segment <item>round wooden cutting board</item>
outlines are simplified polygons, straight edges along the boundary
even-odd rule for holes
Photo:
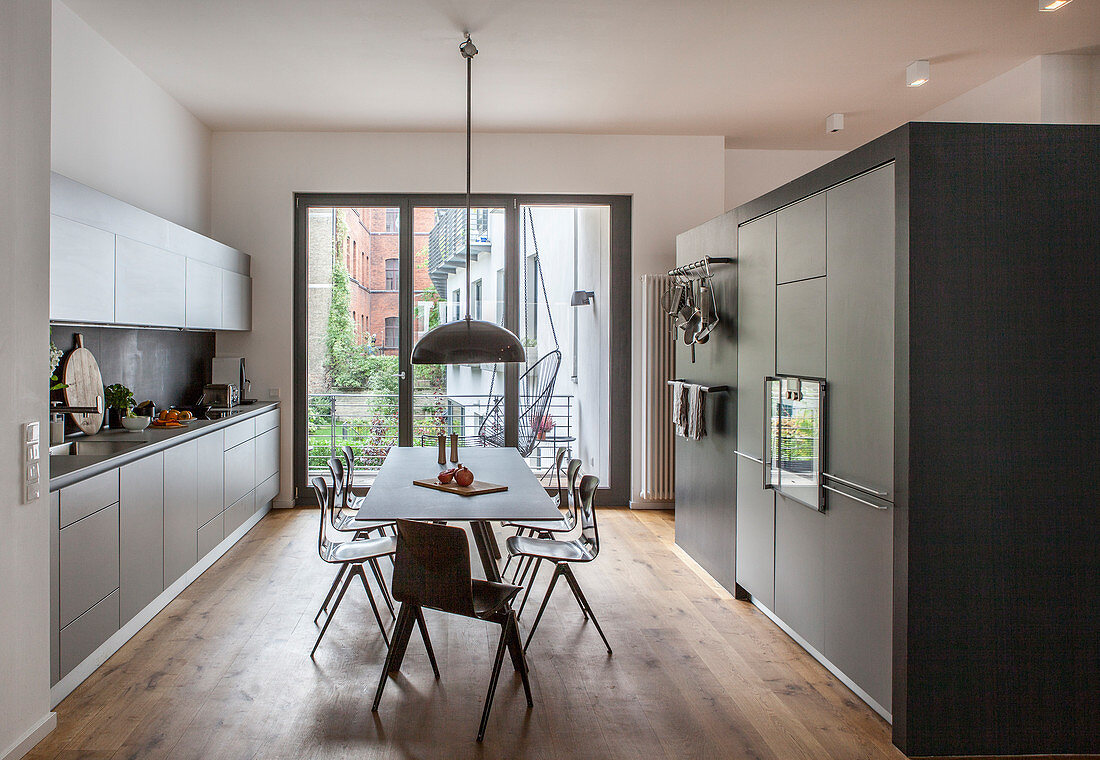
[[[83,335],[75,334],[76,347],[64,360],[61,381],[68,385],[64,390],[65,401],[68,406],[95,406],[97,397],[104,398],[104,388],[98,363],[91,352],[83,346]],[[103,422],[103,413],[97,414],[72,414],[75,424],[86,434],[90,435],[99,431]]]

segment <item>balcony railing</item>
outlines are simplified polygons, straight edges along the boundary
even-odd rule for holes
[[[348,444],[354,449],[356,481],[369,483],[377,473],[391,447],[398,445],[398,397],[394,394],[311,394],[308,398],[308,469],[310,475],[327,473],[328,458]],[[413,445],[435,447],[440,434],[458,434],[464,446],[488,445],[478,436],[481,420],[498,396],[413,394]],[[552,396],[548,414],[554,423],[537,443],[526,460],[536,474],[542,475],[552,463],[557,448],[565,446],[571,455],[574,448],[574,424],[571,395]]]
[[[445,296],[447,275],[454,273],[459,266],[464,266],[466,225],[465,215],[467,210],[463,209],[442,209],[437,211],[435,224],[429,233],[428,250],[428,267],[429,273],[438,293]],[[472,230],[471,242],[473,259],[490,244],[489,235],[489,211],[484,209],[473,210],[471,222]]]

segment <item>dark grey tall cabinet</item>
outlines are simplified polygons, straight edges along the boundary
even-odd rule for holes
[[[706,252],[737,257],[734,363],[707,365],[707,381],[734,385],[737,425],[722,441],[737,480],[725,509],[735,528],[722,538],[735,558],[735,583],[726,586],[764,608],[862,697],[892,720],[895,743],[909,755],[1100,754],[1100,614],[1099,509],[1100,401],[1091,388],[1100,372],[1100,126],[912,123],[721,217],[728,235]],[[763,487],[763,378],[778,373],[825,379],[824,510],[819,513]],[[725,484],[729,471],[693,469],[695,493],[708,491],[707,478]],[[678,494],[676,535],[697,514]]]

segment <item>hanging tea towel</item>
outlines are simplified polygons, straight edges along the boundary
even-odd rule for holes
[[[694,384],[686,385],[687,400],[687,423],[685,427],[685,437],[692,440],[699,440],[706,436],[705,408],[707,391],[704,386]]]
[[[672,391],[672,398],[671,411],[674,428],[676,434],[686,438],[686,431],[688,420],[688,403],[687,384],[680,381],[674,381],[670,383]]]

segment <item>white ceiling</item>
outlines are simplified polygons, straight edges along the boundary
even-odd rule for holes
[[[464,128],[464,64],[457,50],[463,28],[470,30],[481,52],[474,61],[474,125],[475,131],[709,135],[725,135],[728,147],[849,149],[905,122],[1038,54],[1080,50],[1100,43],[1100,1],[1077,0],[1056,13],[1039,13],[1034,0],[558,0],[64,0],[83,19],[213,130],[455,131]],[[916,90],[904,87],[905,65],[920,57],[932,60],[932,83]],[[824,118],[833,111],[847,113],[844,133],[824,135]]]

